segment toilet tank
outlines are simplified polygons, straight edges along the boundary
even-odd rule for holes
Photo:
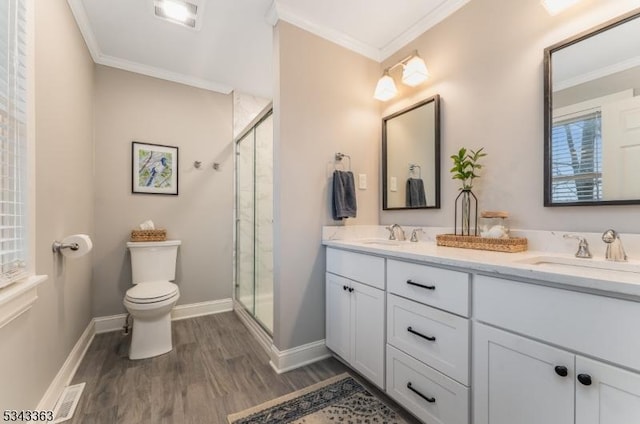
[[[181,240],[169,240],[160,242],[128,242],[127,245],[131,255],[132,277],[132,283],[137,284],[141,282],[160,281],[175,281],[177,252]]]

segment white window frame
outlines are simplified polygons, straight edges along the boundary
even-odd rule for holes
[[[0,329],[30,309],[37,298],[36,287],[47,279],[47,275],[35,275],[36,212],[35,159],[35,86],[34,5],[34,0],[25,0],[26,12],[26,25],[27,55],[26,59],[27,71],[27,171],[28,187],[27,191],[28,211],[27,223],[28,227],[28,250],[27,277],[0,289]]]

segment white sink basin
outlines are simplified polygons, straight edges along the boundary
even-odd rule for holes
[[[584,270],[589,269],[595,269],[609,271],[616,271],[621,272],[636,273],[640,274],[640,263],[636,262],[617,262],[598,259],[587,259],[571,257],[540,256],[533,257],[517,261],[519,263],[534,265],[538,266],[542,268],[561,270],[580,269]]]
[[[386,247],[395,246],[400,246],[406,243],[399,241],[395,240],[381,239],[368,239],[364,240],[359,240],[360,243],[367,245],[377,245]]]

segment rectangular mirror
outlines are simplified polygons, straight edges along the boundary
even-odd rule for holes
[[[619,204],[640,204],[640,41],[640,8],[617,19],[545,49],[544,57],[545,121],[545,199],[545,206],[606,205]]]
[[[383,152],[382,159],[383,189],[383,210],[440,208],[440,121],[439,96],[437,95],[382,119],[383,134],[382,141]]]

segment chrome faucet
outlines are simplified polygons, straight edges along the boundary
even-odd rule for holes
[[[589,246],[587,240],[583,237],[578,235],[572,234],[564,234],[562,238],[568,239],[570,238],[579,240],[578,250],[575,254],[575,257],[580,258],[591,258],[592,256],[589,250]]]
[[[417,229],[413,229],[411,234],[410,241],[413,242],[418,242],[419,240],[417,234],[419,232],[423,234],[424,234],[424,230],[421,228],[415,228]]]
[[[397,224],[393,224],[393,225],[385,227],[390,232],[389,239],[390,240],[406,241],[406,237],[404,231],[401,226]]]
[[[607,244],[606,249],[605,255],[605,259],[612,261],[622,262],[627,261],[627,256],[618,233],[614,229],[609,229],[603,233],[602,240]]]

